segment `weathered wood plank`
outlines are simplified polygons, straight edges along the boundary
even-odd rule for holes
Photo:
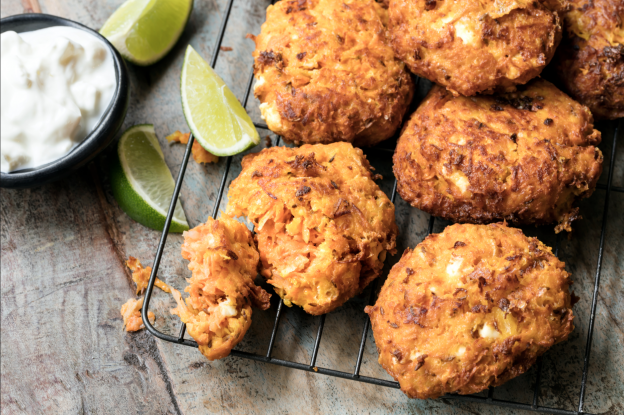
[[[1,224],[1,290],[2,294],[1,327],[1,405],[3,414],[76,413],[120,413],[118,408],[124,408],[122,413],[179,413],[169,392],[171,388],[153,339],[147,333],[124,337],[119,305],[133,294],[125,271],[106,228],[106,218],[98,202],[98,195],[88,171],[84,170],[61,182],[33,190],[18,191],[2,190],[0,194]]]

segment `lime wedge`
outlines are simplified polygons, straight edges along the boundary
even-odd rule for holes
[[[111,164],[110,176],[113,194],[119,205],[131,218],[145,226],[157,230],[163,230],[167,213],[175,185],[170,171],[165,162],[164,157],[152,124],[145,124],[132,127],[125,131],[118,143],[117,156]],[[188,223],[178,199],[170,227],[170,232],[181,232],[189,229]]]
[[[109,18],[99,32],[110,41],[124,58],[138,65],[149,65],[159,60],[171,49],[181,35],[192,10],[193,0],[126,0]]]
[[[240,103],[224,82],[190,45],[186,52],[181,78],[181,94],[183,110],[187,123],[195,138],[208,152],[218,156],[228,156],[240,153],[259,143],[259,136],[250,118]]]

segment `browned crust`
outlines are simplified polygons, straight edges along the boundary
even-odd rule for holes
[[[398,57],[404,61],[412,72],[444,86],[456,95],[472,96],[478,93],[491,93],[497,90],[512,91],[516,84],[523,84],[540,74],[551,59],[561,38],[561,29],[558,15],[548,7],[549,2],[518,0],[507,2],[502,9],[498,2],[472,0],[459,2],[427,0],[390,0],[389,8],[391,39],[392,45]]]
[[[260,272],[283,298],[286,305],[294,304],[303,307],[306,312],[316,315],[327,313],[359,293],[380,274],[387,253],[394,253],[397,230],[394,205],[373,180],[376,176],[362,151],[347,143],[335,143],[326,145],[304,145],[298,148],[274,147],[243,157],[242,172],[231,184],[228,195],[227,213],[237,216],[247,216],[254,225],[260,258]]]
[[[596,119],[614,119],[624,117],[624,0],[571,0],[568,10],[564,16],[565,35],[554,61],[557,81],[574,99],[589,107]]]
[[[535,79],[521,92],[497,96],[455,97],[441,87],[435,86],[405,126],[395,151],[393,169],[398,182],[398,193],[410,204],[431,214],[457,222],[484,223],[503,220],[518,224],[537,224],[560,222],[557,231],[563,229],[570,230],[570,222],[578,217],[573,202],[592,193],[602,170],[603,155],[597,147],[601,140],[601,134],[593,129],[592,116],[587,108],[575,102],[547,81]]]
[[[570,275],[565,270],[565,265],[552,254],[551,249],[534,238],[528,238],[520,231],[500,223],[488,225],[454,225],[447,227],[443,233],[430,235],[412,251],[408,249],[392,269],[375,305],[364,310],[369,314],[381,364],[400,384],[402,391],[412,398],[435,398],[448,393],[472,394],[493,386],[497,386],[527,371],[539,356],[553,345],[565,340],[574,329],[572,307],[574,301],[569,291]]]
[[[269,128],[287,140],[298,144],[346,141],[358,146],[369,146],[391,137],[399,127],[413,95],[414,85],[404,64],[396,59],[386,37],[387,11],[373,0],[336,2],[332,0],[283,0],[267,8],[267,18],[256,40],[254,75],[258,81],[254,93],[261,103],[261,110]]]

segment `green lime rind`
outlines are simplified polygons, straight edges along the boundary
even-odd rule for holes
[[[181,96],[183,112],[188,125],[195,138],[203,148],[213,154],[223,157],[235,155],[255,146],[260,142],[259,134],[255,128],[251,119],[238,100],[225,83],[214,71],[206,61],[189,45],[186,50],[181,77]]]
[[[193,0],[128,0],[117,9],[109,18],[99,32],[107,38],[126,60],[141,66],[151,65],[159,60],[168,53],[179,39],[187,23],[193,8]]]
[[[166,211],[148,200],[144,190],[140,189],[140,184],[130,178],[131,176],[122,165],[123,140],[136,131],[149,130],[153,133],[153,125],[139,125],[129,129],[123,134],[118,146],[118,151],[114,152],[110,165],[110,181],[113,194],[117,202],[124,212],[134,220],[147,227],[155,230],[162,231],[166,220]],[[178,199],[176,211],[169,228],[170,232],[180,233],[190,228]],[[151,153],[151,159],[158,158],[164,164],[164,157],[156,139],[154,144],[155,135],[145,134],[145,137],[151,145],[144,149],[138,149],[144,153]],[[173,195],[173,179],[169,171],[166,185],[171,190],[169,194]]]

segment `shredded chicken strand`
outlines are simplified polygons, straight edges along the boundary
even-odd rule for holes
[[[141,309],[143,305],[144,298],[142,297],[138,299],[129,299],[126,303],[122,305],[121,309],[121,313],[124,323],[124,327],[127,332],[134,332],[144,328],[144,327],[141,315]],[[154,312],[148,312],[148,318],[153,325],[155,318]]]
[[[130,256],[126,264],[129,268],[133,271],[132,278],[135,283],[137,287],[136,295],[138,295],[143,292],[147,287],[151,273],[152,269],[150,266],[143,268],[140,262],[137,258]],[[170,287],[160,279],[156,278],[154,285],[156,286],[165,292],[170,294]]]
[[[215,163],[219,162],[219,157],[209,152],[202,147],[197,140],[194,140],[192,147],[192,154],[195,161],[200,164]],[[190,133],[186,133],[184,134],[179,131],[175,131],[175,132],[165,138],[170,142],[177,142],[183,144],[187,144],[190,137]]]
[[[192,272],[192,277],[188,279],[189,285],[185,290],[190,295],[185,301],[179,291],[172,289],[172,294],[178,305],[170,312],[178,316],[187,326],[187,333],[197,341],[201,353],[211,360],[220,359],[227,356],[235,345],[240,342],[251,324],[252,304],[264,310],[270,306],[270,295],[254,283],[259,257],[252,235],[245,225],[230,217],[224,216],[217,220],[210,218],[206,222],[184,233],[185,240],[182,246],[182,256],[189,261],[189,268]]]

